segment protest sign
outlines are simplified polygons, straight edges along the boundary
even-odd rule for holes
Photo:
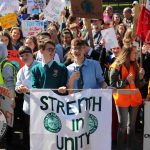
[[[147,0],[146,5],[146,7],[149,11],[150,9],[150,0]]]
[[[7,29],[17,25],[18,21],[17,20],[17,15],[14,13],[12,13],[5,16],[1,17],[0,18],[0,23],[3,28],[3,29]]]
[[[7,125],[10,125],[8,126],[13,127],[14,113],[14,109],[12,107],[13,102],[9,99],[7,99],[9,98],[1,95],[0,96],[0,111],[2,111],[5,116],[7,121]]]
[[[143,141],[143,150],[149,150],[150,148],[150,116],[149,118],[150,110],[150,103],[148,100],[146,103],[145,101],[144,110],[144,134],[143,138],[144,136]]]
[[[40,20],[22,20],[22,27],[23,35],[24,37],[33,35],[34,36],[35,36],[42,31],[44,31],[44,21]]]
[[[79,17],[92,19],[93,18],[98,19],[102,18],[103,11],[102,6],[102,0],[78,0],[74,1],[76,0],[71,0],[71,8],[73,16]]]
[[[27,10],[28,14],[38,14],[42,12],[42,11],[46,6],[46,0],[27,0]]]
[[[12,61],[12,65],[13,64],[19,69],[24,66],[24,65],[20,58],[19,57],[18,51],[16,50],[8,50],[8,59],[11,63]]]
[[[102,35],[103,39],[104,37],[105,42],[105,46],[106,50],[110,50],[111,48],[115,48],[119,47],[118,42],[114,28],[107,28],[109,29],[105,29],[101,31]]]
[[[19,1],[17,0],[0,0],[0,13],[1,15],[5,15],[9,13],[12,13],[20,11],[19,10]]]
[[[66,4],[65,1],[66,0],[50,0],[50,1],[47,6],[44,10],[44,14],[45,18],[49,21],[58,21],[59,15],[60,17],[61,12],[64,8]]]
[[[30,109],[30,126],[30,136],[31,142],[30,149],[35,150],[56,150],[60,149],[67,150],[111,150],[111,126],[112,118],[111,120],[112,108],[112,90],[108,90],[92,89],[87,90],[66,96],[61,96],[57,95],[49,89],[41,90],[35,90],[30,90]]]
[[[150,10],[149,10],[144,6],[143,5],[139,16],[137,29],[136,34],[137,35],[141,38],[142,41],[150,44]]]
[[[139,15],[141,8],[140,4],[136,4],[134,7],[134,14],[133,23],[134,21],[133,28],[133,36],[135,36],[136,35],[136,31],[138,23]]]

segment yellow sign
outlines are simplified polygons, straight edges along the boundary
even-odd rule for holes
[[[15,13],[11,13],[9,14],[5,15],[7,16],[0,17],[0,23],[3,28],[3,29],[7,29],[13,27],[14,25],[15,27],[18,22],[17,19],[17,15]]]

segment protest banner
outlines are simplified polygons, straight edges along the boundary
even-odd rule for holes
[[[76,0],[71,0],[71,8],[73,16],[84,18],[93,19],[91,18],[95,19],[99,19],[102,18],[103,11],[102,6],[102,0],[80,0],[74,1]]]
[[[28,14],[38,14],[42,12],[42,11],[46,6],[46,0],[27,0],[27,10]]]
[[[149,118],[150,110],[150,101],[146,101],[148,102],[145,102],[144,109],[144,129],[143,144],[143,150],[149,150],[150,148],[150,116]]]
[[[8,50],[8,59],[11,63],[12,61],[12,65],[13,64],[19,69],[24,66],[24,65],[20,58],[19,57],[18,51],[16,50]]]
[[[147,0],[146,5],[146,7],[149,11],[150,9],[150,0]]]
[[[60,149],[67,150],[111,150],[111,138],[112,106],[112,90],[89,89],[81,92],[76,93],[66,96],[59,96],[49,89],[36,89],[30,91],[30,109],[30,126],[30,149],[35,150],[56,150]]]
[[[50,1],[47,6],[44,10],[44,14],[45,18],[49,21],[58,21],[60,15],[62,10],[63,10],[66,4],[65,0],[50,0]]]
[[[15,13],[11,13],[9,14],[5,15],[7,16],[0,17],[0,23],[3,28],[3,29],[7,29],[17,25],[18,21],[17,20],[17,15]]]
[[[140,13],[138,23],[136,34],[137,35],[141,38],[142,41],[150,44],[150,11],[148,9],[147,10],[145,6],[143,6]]]
[[[2,111],[5,116],[7,121],[7,125],[11,127],[13,127],[14,113],[14,109],[12,108],[13,100],[12,102],[9,98],[8,100],[8,97],[7,97],[0,95],[0,111]]]
[[[9,13],[12,13],[20,11],[19,10],[19,1],[17,0],[0,0],[0,13],[1,15],[5,15]]]
[[[114,28],[107,28],[109,29],[105,29],[101,31],[102,37],[104,38],[105,42],[105,46],[106,50],[110,50],[111,48],[115,48],[119,47],[118,42]]]
[[[134,13],[133,24],[134,22],[133,27],[133,36],[137,35],[136,34],[136,31],[138,23],[139,16],[141,8],[140,4],[136,4],[134,7],[135,11],[134,9]]]
[[[1,110],[0,113],[0,140],[5,133],[7,129],[7,124],[5,116]]]
[[[40,20],[22,20],[22,27],[23,35],[24,37],[29,36],[35,36],[42,31],[44,31],[44,21]]]

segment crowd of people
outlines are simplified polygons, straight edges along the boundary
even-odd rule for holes
[[[123,13],[114,13],[113,6],[107,6],[104,11],[102,19],[91,19],[92,32],[94,47],[90,47],[90,39],[86,25],[86,20],[82,18],[73,17],[71,10],[66,8],[61,12],[61,21],[57,22],[51,22],[46,20],[43,13],[36,15],[27,14],[27,4],[23,1],[20,6],[20,10],[18,13],[18,25],[9,29],[3,29],[1,26],[0,37],[0,94],[8,97],[13,101],[13,105],[15,120],[19,118],[22,122],[23,140],[23,145],[25,150],[29,150],[30,148],[29,124],[30,120],[30,93],[30,88],[49,89],[53,89],[56,94],[65,95],[81,91],[83,89],[95,89],[106,88],[120,89],[113,92],[113,108],[117,113],[118,121],[117,138],[111,141],[117,141],[117,150],[123,150],[126,148],[124,140],[127,134],[127,147],[134,150],[136,145],[135,128],[138,128],[139,113],[143,105],[143,100],[145,99],[150,100],[150,88],[148,85],[150,77],[150,44],[144,42],[142,45],[142,49],[140,52],[140,41],[139,37],[133,34],[133,27],[134,7],[138,2],[133,2],[133,8],[127,7],[123,9]],[[45,30],[34,36],[23,37],[21,26],[21,20],[44,20],[46,25]],[[111,27],[114,27],[119,46],[111,49],[106,49],[105,45],[106,43],[100,31]],[[17,50],[21,61],[25,64],[16,74],[14,66],[7,60],[8,54],[8,50]],[[6,149],[12,149],[13,133],[13,127],[8,127],[6,135],[1,140],[6,142]],[[112,132],[117,126],[116,122],[116,127],[112,128]],[[139,60],[139,59],[142,59],[142,65]],[[114,115],[111,120],[115,120]]]

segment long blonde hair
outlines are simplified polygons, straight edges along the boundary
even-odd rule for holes
[[[137,61],[132,62],[130,61],[130,57],[132,50],[136,48],[135,46],[127,46],[125,45],[122,50],[122,51],[118,57],[117,58],[115,62],[113,63],[115,63],[119,66],[122,66],[124,64],[128,71],[130,68],[130,67],[131,62],[133,66],[136,73],[137,74],[139,69],[137,68],[139,68],[138,65]]]

